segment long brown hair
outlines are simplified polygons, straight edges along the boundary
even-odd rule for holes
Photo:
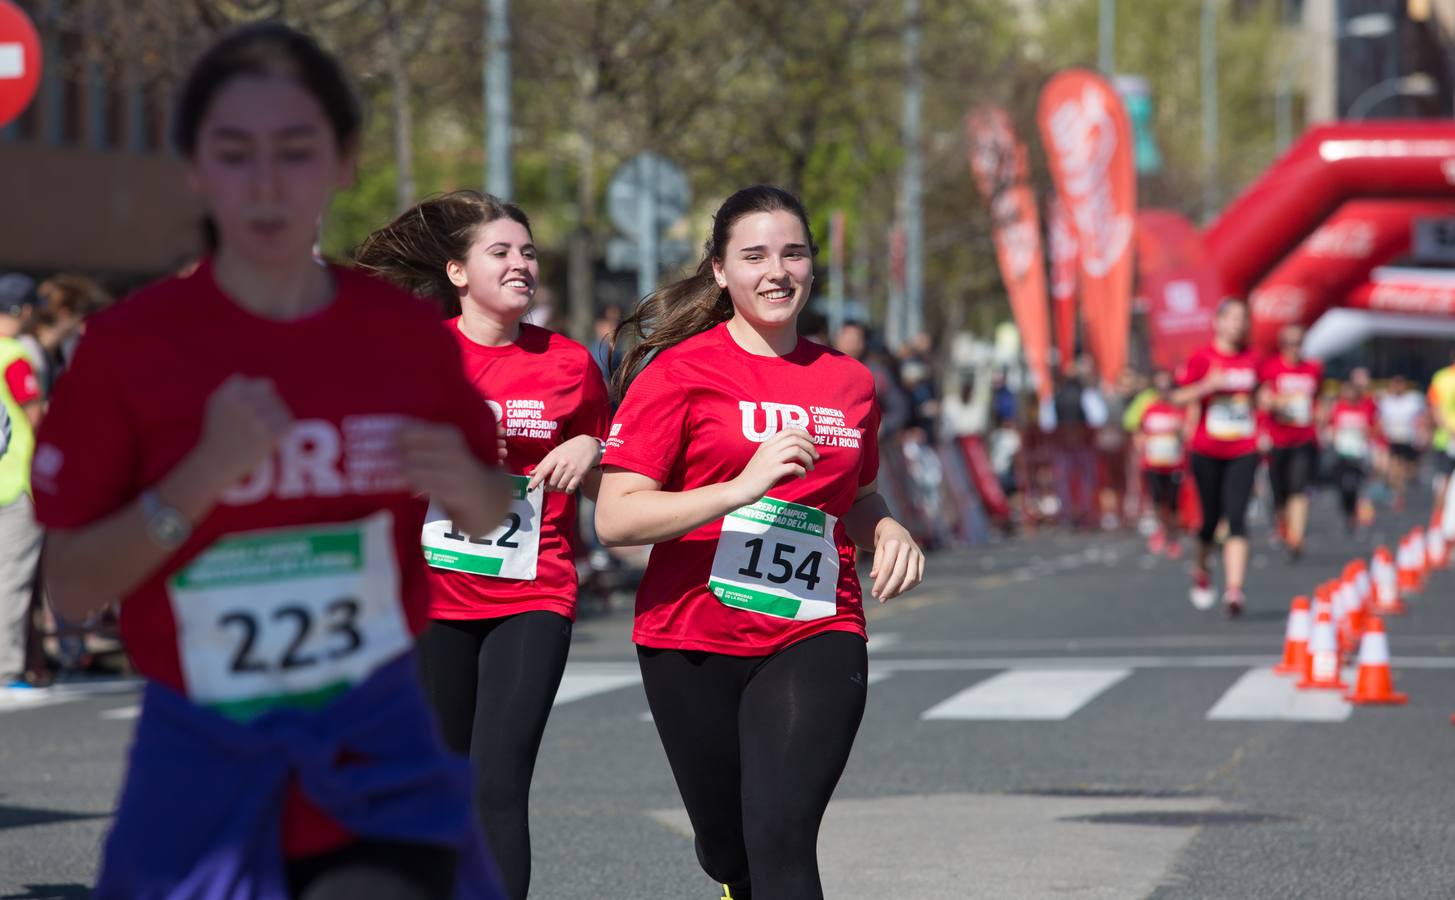
[[[741,189],[726,199],[714,215],[711,233],[704,247],[704,256],[692,275],[657,290],[640,301],[633,313],[621,322],[612,336],[612,348],[616,347],[625,339],[634,342],[610,380],[613,394],[619,403],[631,381],[653,355],[733,317],[733,306],[728,291],[717,285],[712,263],[723,258],[732,229],[738,220],[755,213],[786,211],[795,215],[801,222],[812,252],[816,253],[807,213],[801,201],[792,193],[776,186],[760,184]]]
[[[445,317],[460,315],[459,289],[449,280],[446,269],[448,262],[465,260],[481,226],[505,217],[517,221],[531,234],[529,219],[520,207],[490,195],[471,190],[459,190],[425,199],[367,237],[357,248],[354,262],[359,269],[382,278],[416,295],[439,302]]]

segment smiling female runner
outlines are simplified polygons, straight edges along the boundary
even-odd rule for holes
[[[102,863],[96,897],[391,898],[497,897],[468,800],[469,770],[442,745],[417,678],[412,636],[426,624],[426,574],[418,543],[428,493],[462,529],[485,534],[504,516],[509,492],[495,471],[495,422],[462,370],[458,353],[431,306],[367,276],[316,261],[312,244],[332,191],[350,180],[359,126],[357,107],[342,71],[310,38],[271,22],[234,31],[202,55],[181,89],[174,137],[209,213],[216,249],[189,274],[160,281],[92,320],[39,436],[33,479],[40,519],[51,529],[44,563],[52,601],[76,621],[120,596],[120,627],[133,664],[148,681],[124,789]]]
[[[609,545],[655,544],[637,596],[634,636],[650,708],[693,826],[700,864],[736,900],[808,900],[823,897],[815,852],[820,821],[849,755],[866,700],[865,625],[854,548],[873,549],[873,594],[882,602],[915,587],[923,576],[924,556],[876,492],[878,412],[871,373],[853,359],[797,336],[797,320],[808,301],[813,275],[813,247],[806,213],[796,197],[776,187],[754,186],[735,193],[717,211],[705,257],[694,275],[648,296],[619,332],[640,338],[624,359],[614,386],[625,394],[609,437],[597,514],[598,535]]]
[[[522,321],[539,281],[539,265],[528,219],[521,208],[472,191],[461,191],[425,200],[367,238],[356,258],[359,266],[440,303],[452,317],[447,325],[463,356],[467,375],[505,422],[506,465],[518,490],[506,523],[491,534],[473,538],[441,512],[428,516],[423,535],[430,566],[432,626],[420,638],[425,685],[451,749],[470,755],[475,768],[478,811],[510,898],[525,900],[531,869],[528,811],[529,789],[546,722],[565,667],[576,610],[576,488],[595,499],[601,446],[611,413],[602,376],[585,346]]]

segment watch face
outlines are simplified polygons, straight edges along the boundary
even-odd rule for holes
[[[186,522],[182,520],[180,516],[171,511],[163,511],[152,520],[152,530],[155,537],[162,545],[169,547],[176,547],[185,541],[190,530]]]

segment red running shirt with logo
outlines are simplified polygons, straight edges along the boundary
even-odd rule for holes
[[[729,481],[741,473],[760,445],[784,426],[801,426],[813,434],[821,457],[806,477],[786,480],[768,491],[773,499],[815,508],[839,519],[831,536],[839,559],[832,614],[802,622],[724,604],[709,589],[723,518],[654,547],[637,596],[634,642],[645,647],[704,651],[739,656],[768,655],[813,635],[831,631],[865,634],[861,587],[854,566],[856,550],[847,537],[841,520],[854,504],[858,490],[877,479],[879,413],[872,374],[856,360],[803,338],[787,357],[766,357],[750,354],[736,343],[723,323],[657,355],[634,379],[613,422],[603,464],[640,473],[662,484],[664,491],[685,491]]]
[[[38,436],[33,481],[38,520],[50,528],[75,529],[97,522],[133,501],[142,490],[163,478],[198,443],[209,394],[236,373],[270,379],[296,420],[271,457],[198,522],[185,545],[121,600],[120,632],[137,672],[186,694],[177,627],[167,586],[169,578],[222,536],[238,532],[360,520],[382,511],[392,514],[393,548],[405,621],[415,635],[427,624],[427,582],[419,539],[426,506],[405,483],[394,433],[408,419],[456,425],[477,457],[494,465],[497,450],[493,414],[464,376],[456,345],[442,328],[436,308],[376,280],[340,267],[330,267],[337,289],[333,302],[315,314],[285,323],[256,316],[223,295],[206,260],[192,274],[159,281],[91,320],[71,367],[57,384],[53,401]],[[295,786],[287,801],[284,819],[285,853],[292,857],[320,852],[348,841],[348,835],[304,799]]]
[[[600,369],[583,345],[543,328],[523,323],[517,341],[501,347],[480,346],[461,332],[456,318],[447,323],[460,348],[466,375],[482,397],[487,397],[506,428],[507,468],[512,474],[529,475],[550,451],[571,438],[583,435],[604,439],[612,413]],[[537,575],[534,580],[507,579],[430,567],[430,617],[454,620],[490,618],[537,610],[553,611],[574,620],[578,585],[574,559],[578,545],[576,494],[548,491],[543,494]]]
[[[1202,381],[1214,368],[1224,372],[1226,388],[1201,399],[1201,411],[1190,447],[1192,452],[1215,458],[1230,459],[1256,452],[1258,423],[1255,394],[1259,384],[1259,359],[1251,350],[1226,355],[1209,345],[1191,354],[1177,378],[1180,385],[1189,385]]]
[[[1260,373],[1260,379],[1272,393],[1274,408],[1267,418],[1266,427],[1275,447],[1294,447],[1314,442],[1317,437],[1318,420],[1317,413],[1318,394],[1323,380],[1323,365],[1315,360],[1303,360],[1291,366],[1280,356],[1274,356],[1264,361]]]

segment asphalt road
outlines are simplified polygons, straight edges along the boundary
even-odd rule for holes
[[[931,580],[918,592],[872,611],[870,703],[850,765],[828,814],[819,849],[829,898],[973,898],[1455,898],[1455,779],[1451,775],[1455,736],[1455,570],[1438,574],[1406,616],[1389,620],[1396,680],[1411,702],[1399,708],[1351,707],[1334,697],[1302,695],[1261,670],[1277,661],[1288,602],[1408,522],[1387,517],[1374,534],[1351,541],[1332,527],[1331,507],[1319,500],[1315,544],[1300,565],[1289,566],[1257,535],[1247,617],[1235,622],[1194,610],[1186,600],[1186,564],[1151,558],[1128,536],[1043,536],[933,560]],[[583,618],[542,753],[533,796],[534,896],[542,900],[711,898],[719,895],[695,863],[688,829],[636,675],[625,611]],[[136,710],[132,686],[102,683],[59,688],[34,698],[0,697],[0,898],[87,897]]]

